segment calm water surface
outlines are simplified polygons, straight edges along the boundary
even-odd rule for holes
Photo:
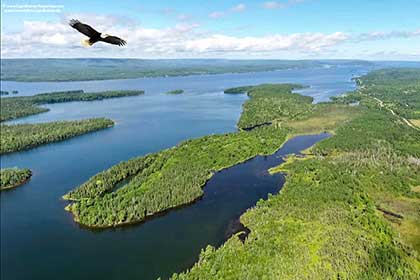
[[[166,215],[135,226],[111,230],[95,231],[80,228],[72,220],[71,215],[63,210],[66,204],[60,197],[95,174],[121,161],[175,145],[185,139],[206,135],[236,131],[235,125],[240,115],[241,106],[247,97],[243,95],[224,95],[223,89],[235,86],[285,82],[301,83],[311,87],[301,92],[314,97],[316,101],[325,101],[331,96],[354,89],[352,76],[365,73],[370,69],[359,67],[342,67],[331,69],[310,69],[255,73],[102,81],[38,83],[1,82],[2,90],[19,90],[21,96],[51,91],[79,89],[94,91],[118,89],[145,89],[146,95],[142,96],[90,102],[77,102],[49,105],[49,112],[21,119],[14,122],[39,122],[96,117],[106,117],[114,119],[117,123],[115,127],[27,151],[1,156],[1,167],[27,167],[33,170],[33,179],[28,183],[11,191],[1,192],[1,279],[154,279],[158,276],[166,276],[189,267],[197,259],[200,249],[208,244],[219,245],[223,242],[229,223],[259,199],[279,190],[283,179],[282,175],[268,176],[264,170],[282,161],[277,157],[284,154],[296,152],[320,139],[326,135],[295,139],[273,156],[259,157],[216,174],[206,186],[204,198],[191,206],[170,212]],[[165,95],[166,90],[185,89],[184,95]]]

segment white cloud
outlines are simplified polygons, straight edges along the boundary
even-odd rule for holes
[[[366,56],[367,57],[375,59],[383,59],[384,57],[388,59],[395,60],[419,60],[420,58],[420,53],[419,51],[405,52],[401,52],[396,50],[392,50],[390,51],[384,51],[369,53],[369,52],[365,54]]]
[[[233,7],[232,8],[231,10],[235,12],[242,12],[246,10],[246,5],[242,3],[239,4]]]
[[[381,32],[377,32],[363,33],[359,34],[355,40],[358,41],[366,41],[379,40],[383,40],[397,38],[405,38],[420,37],[420,29],[416,29],[418,30],[410,31],[401,31]]]
[[[155,11],[156,13],[165,17],[172,17],[176,19],[178,21],[183,21],[181,22],[189,21],[193,19],[193,16],[192,16],[188,14],[182,13],[177,10],[173,8],[165,7],[167,8],[160,9]]]
[[[223,17],[225,14],[225,13],[220,11],[217,11],[213,12],[208,15],[209,17],[210,18],[215,19]]]
[[[158,12],[163,14],[167,16],[170,15],[171,15],[175,13],[175,9],[171,8],[164,8],[158,11]]]
[[[245,11],[246,9],[246,5],[242,3],[240,3],[225,11],[216,11],[209,14],[209,18],[216,19],[226,16],[233,13],[240,13]]]
[[[316,33],[302,33],[286,35],[275,35],[260,37],[239,37],[200,32],[198,23],[186,23],[178,24],[171,28],[159,29],[147,28],[140,26],[131,26],[125,27],[116,25],[112,26],[100,18],[91,18],[89,23],[100,31],[119,36],[127,40],[128,44],[125,48],[99,43],[90,48],[86,49],[80,46],[80,40],[85,39],[85,36],[70,28],[66,22],[51,23],[35,21],[24,23],[24,31],[12,34],[3,34],[2,43],[2,54],[9,56],[31,57],[35,56],[48,57],[73,56],[118,56],[133,57],[186,56],[210,56],[214,53],[227,54],[242,52],[247,53],[269,52],[289,50],[298,51],[319,51],[347,40],[348,36],[340,32],[328,34]]]
[[[266,9],[280,9],[287,8],[294,5],[304,2],[306,0],[289,0],[283,3],[275,1],[268,1],[263,3],[263,7]]]
[[[330,34],[314,33],[300,33],[289,35],[274,35],[262,37],[236,37],[216,34],[205,38],[189,40],[185,44],[186,50],[200,53],[209,52],[239,52],[243,51],[250,52],[267,52],[291,50],[308,51],[319,51],[325,48],[336,45],[345,41],[349,38],[347,35],[340,32]]]
[[[351,48],[352,44],[362,44],[366,41],[394,38],[408,38],[420,36],[420,30],[366,33],[351,35],[343,32],[323,33],[309,33],[275,34],[264,36],[234,36],[221,33],[214,33],[201,30],[199,24],[190,22],[182,22],[168,28],[148,28],[134,23],[124,26],[125,19],[117,17],[109,17],[81,14],[77,15],[66,15],[59,22],[25,21],[20,32],[1,34],[1,53],[3,57],[117,57],[152,58],[207,57],[281,57],[285,58],[294,57],[308,57],[331,54],[338,50],[337,46],[345,43],[344,47]],[[87,37],[68,26],[68,19],[73,17],[87,22],[99,31],[121,37],[129,42],[126,47],[119,47],[102,43],[98,43],[88,49],[80,45],[80,41]],[[377,52],[389,51],[385,44],[383,49],[374,50]]]
[[[177,17],[178,20],[182,21],[186,21],[191,19],[192,17],[190,15],[184,14],[179,14]]]
[[[285,8],[286,6],[285,4],[277,2],[278,1],[270,1],[263,3],[263,7],[266,9],[276,9]]]

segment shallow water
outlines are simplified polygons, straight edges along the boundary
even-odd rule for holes
[[[241,106],[247,97],[243,95],[226,95],[222,92],[224,88],[253,84],[287,82],[300,83],[311,86],[301,92],[314,97],[316,101],[327,100],[329,96],[355,89],[351,79],[353,75],[359,75],[370,70],[362,67],[344,67],[336,69],[309,69],[254,73],[123,80],[54,83],[29,83],[1,82],[2,90],[19,90],[21,96],[57,90],[83,89],[87,91],[96,91],[116,89],[146,89],[146,94],[141,96],[90,102],[77,102],[48,105],[49,112],[21,119],[15,122],[40,122],[103,116],[114,119],[117,123],[115,127],[27,151],[1,156],[1,167],[27,167],[33,170],[33,179],[28,183],[15,189],[1,193],[1,279],[46,279],[58,277],[63,279],[80,278],[105,279],[153,279],[158,275],[167,275],[190,266],[196,259],[200,250],[208,244],[220,245],[230,221],[238,217],[243,210],[254,204],[257,198],[266,196],[268,192],[276,192],[282,181],[281,175],[266,176],[263,163],[270,158],[258,158],[248,163],[218,173],[212,179],[219,187],[205,189],[206,196],[196,204],[170,212],[166,215],[139,225],[123,228],[98,232],[80,228],[73,222],[70,214],[64,211],[66,203],[59,198],[95,174],[121,161],[172,146],[186,139],[216,133],[232,132],[240,115]],[[263,173],[257,186],[242,184],[251,180],[255,170]],[[213,208],[213,199],[228,202],[228,207]],[[185,93],[181,95],[166,95],[166,90],[184,89]],[[203,216],[195,216],[194,207],[206,207]],[[232,175],[222,178],[227,171]],[[212,190],[217,193],[210,197]]]

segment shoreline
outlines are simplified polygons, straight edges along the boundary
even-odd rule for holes
[[[185,207],[194,203],[199,200],[203,197],[204,193],[191,201],[157,212],[146,216],[142,220],[127,222],[120,223],[112,225],[104,226],[94,226],[86,225],[80,222],[73,213],[70,208],[71,208],[72,203],[82,201],[80,200],[75,200],[70,198],[66,198],[66,194],[62,196],[62,199],[70,203],[65,207],[65,211],[71,212],[73,219],[76,223],[84,228],[93,229],[104,229],[102,230],[108,229],[122,227],[129,225],[140,224],[147,221],[147,220],[151,219],[155,216],[161,216],[172,210],[176,210],[176,209]],[[215,173],[225,170],[231,167],[246,163],[246,162],[251,160],[258,156],[267,156],[272,155],[282,148],[287,141],[291,139],[287,139],[282,143],[280,147],[273,152],[269,154],[257,154],[250,158],[243,161],[240,161],[230,166],[225,167],[218,170],[214,170],[208,177],[204,184],[201,186],[201,189],[204,189],[208,181],[212,178]]]
[[[23,152],[39,147],[46,145],[63,142],[64,141],[82,136],[87,135],[91,133],[98,132],[102,130],[111,128],[116,126],[118,124],[114,120],[110,119],[113,123],[114,124],[110,124],[101,128],[97,128],[83,133],[74,135],[66,138],[62,138],[56,141],[42,143],[38,145],[37,144],[31,145],[28,146],[23,149],[12,151],[0,152],[0,155],[8,155],[16,153]],[[18,124],[4,124],[12,126],[15,125],[20,125]],[[39,124],[37,123],[30,123],[31,125],[35,124]],[[84,121],[84,119],[83,119],[79,121]],[[46,124],[44,123],[38,123],[41,124]]]
[[[21,186],[25,184],[29,181],[31,180],[32,176],[32,171],[31,174],[28,178],[26,178],[20,182],[17,183],[13,185],[5,187],[0,189],[0,191],[8,191],[17,187]]]
[[[243,71],[229,71],[217,73],[201,73],[179,74],[169,74],[153,75],[149,75],[134,77],[128,77],[124,78],[116,77],[111,77],[97,78],[78,80],[80,79],[68,79],[46,80],[41,79],[37,80],[28,80],[10,79],[6,80],[0,79],[0,82],[5,82],[28,83],[52,83],[56,82],[60,83],[69,82],[91,82],[95,81],[116,80],[134,80],[138,79],[159,78],[169,78],[178,77],[201,76],[209,76],[229,74],[238,74],[253,73],[270,72],[287,71],[292,70],[307,69],[305,67],[301,68],[297,67],[295,68],[291,67],[291,68],[278,69],[270,70],[265,70]],[[321,66],[317,68],[322,68]]]
[[[88,225],[81,223],[77,217],[71,210],[71,205],[76,202],[80,202],[82,200],[75,200],[70,198],[66,198],[66,194],[62,196],[62,199],[69,202],[64,209],[71,214],[74,222],[82,228],[92,230],[102,230],[122,228],[135,225],[138,225],[153,219],[166,215],[170,211],[174,210],[175,211],[182,208],[187,207],[195,203],[203,198],[204,193],[188,202],[172,207],[163,210],[149,215],[146,215],[143,219],[135,221],[125,222],[109,225]],[[286,143],[292,139],[299,136],[309,136],[318,135],[326,131],[319,131],[321,132],[308,134],[303,133],[287,134],[283,142],[276,150],[271,153],[267,154],[257,154],[250,158],[243,161],[238,162],[230,166],[225,167],[218,170],[214,170],[208,177],[205,183],[201,187],[202,191],[215,173],[223,171],[228,169],[232,167],[240,165],[252,160],[259,156],[269,156],[273,155],[283,148]],[[255,205],[245,210],[246,211],[240,214],[241,217],[248,209],[250,209],[255,206]],[[312,148],[312,146],[304,150],[300,151],[302,153],[308,149]],[[332,133],[326,132],[331,135],[328,138],[334,135]],[[323,140],[318,141],[317,143]],[[267,170],[271,175],[271,173]]]
[[[203,194],[196,198],[176,206],[170,207],[161,211],[153,213],[149,215],[144,216],[143,218],[136,221],[122,222],[106,225],[89,225],[81,223],[80,224],[80,220],[71,210],[73,203],[77,203],[84,200],[76,199],[70,199],[66,194],[62,196],[62,199],[69,201],[69,204],[65,207],[66,211],[71,213],[75,222],[87,228],[99,229],[114,228],[121,227],[128,224],[134,224],[143,222],[148,220],[148,218],[172,209],[185,206],[190,204],[200,198]],[[322,133],[327,131],[324,129],[317,129],[313,131],[307,132],[302,132],[300,133],[291,131],[287,127],[283,129],[286,133],[285,138],[281,145],[273,151],[266,155],[271,155],[275,153],[282,148],[285,144],[287,142],[294,137],[302,135],[313,135]],[[243,163],[256,157],[257,156],[264,156],[264,154],[256,154],[251,157],[245,160],[236,162],[237,163],[227,166],[223,167],[218,170],[214,170],[207,178],[203,185],[199,186],[202,191],[207,183],[214,174],[214,173],[237,165]],[[264,122],[264,123],[256,125],[251,128],[244,129],[240,129],[237,123],[237,131],[233,133],[239,133],[244,131],[249,132],[257,128],[266,126],[270,126],[268,122]],[[292,91],[301,85],[296,84],[291,90],[291,94],[299,94]],[[242,105],[241,117],[244,113],[244,105]],[[252,96],[250,96],[248,91],[245,91],[246,95],[251,99]],[[271,125],[277,126],[275,123]],[[335,134],[332,131],[331,135]],[[177,145],[173,147],[177,147]]]

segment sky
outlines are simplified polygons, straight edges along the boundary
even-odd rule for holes
[[[411,60],[420,61],[420,0],[312,0],[250,1],[214,0],[210,1],[168,0],[141,1],[127,0],[123,1],[85,0],[58,1],[30,0],[1,0],[1,58],[34,58],[57,57],[64,58],[89,57],[138,58],[147,59],[170,58],[219,58],[242,59],[357,59],[380,60]],[[72,17],[92,26],[100,32],[114,35],[125,39],[127,43],[126,47],[121,47],[100,43],[88,48],[82,45],[81,41],[88,38],[69,27],[68,22]]]

